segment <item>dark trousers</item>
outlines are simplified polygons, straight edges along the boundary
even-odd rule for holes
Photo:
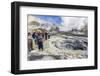
[[[28,39],[28,49],[30,52],[33,48],[32,47],[32,39]]]
[[[41,48],[43,52],[43,43],[41,42],[38,43],[38,47],[39,51]]]

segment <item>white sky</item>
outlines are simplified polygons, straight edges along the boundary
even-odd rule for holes
[[[86,23],[88,22],[88,18],[86,17],[62,17],[63,21],[62,25],[63,24],[62,28],[61,26],[60,29],[62,31],[67,31],[72,29],[73,28],[79,29],[83,27],[85,24]]]

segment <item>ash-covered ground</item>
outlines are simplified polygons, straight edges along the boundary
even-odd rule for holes
[[[62,34],[57,33],[59,34],[51,35],[50,39],[44,41],[43,46],[44,44],[44,50],[42,51],[43,50],[39,51],[37,47],[37,45],[35,49],[29,52],[28,53],[28,59],[29,61],[38,60],[60,60],[67,59],[65,60],[70,59],[83,59],[88,58],[88,40],[87,40],[88,38],[84,36],[78,36],[76,35],[74,36]]]

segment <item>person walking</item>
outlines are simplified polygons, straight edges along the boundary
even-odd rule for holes
[[[48,33],[48,39],[50,39],[50,33]]]
[[[29,53],[32,49],[33,51],[32,44],[33,46],[32,40],[31,33],[28,33],[28,47]]]
[[[38,33],[35,33],[35,44],[37,45]]]
[[[36,48],[36,44],[35,40],[36,36],[35,37],[36,32],[33,32],[32,37],[33,45],[32,46],[34,50]]]
[[[48,38],[48,33],[46,31],[45,36],[45,40],[49,39]]]
[[[42,34],[39,34],[38,36],[37,43],[39,51],[42,50],[43,52],[43,39]]]

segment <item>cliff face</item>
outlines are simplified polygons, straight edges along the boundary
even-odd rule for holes
[[[59,27],[58,27],[54,24],[51,22],[43,20],[40,19],[32,16],[29,16],[28,19],[29,19],[28,22],[28,32],[32,32],[36,29],[42,29],[43,31],[43,28],[45,32],[45,30],[51,33],[55,33],[55,32],[59,31]]]

